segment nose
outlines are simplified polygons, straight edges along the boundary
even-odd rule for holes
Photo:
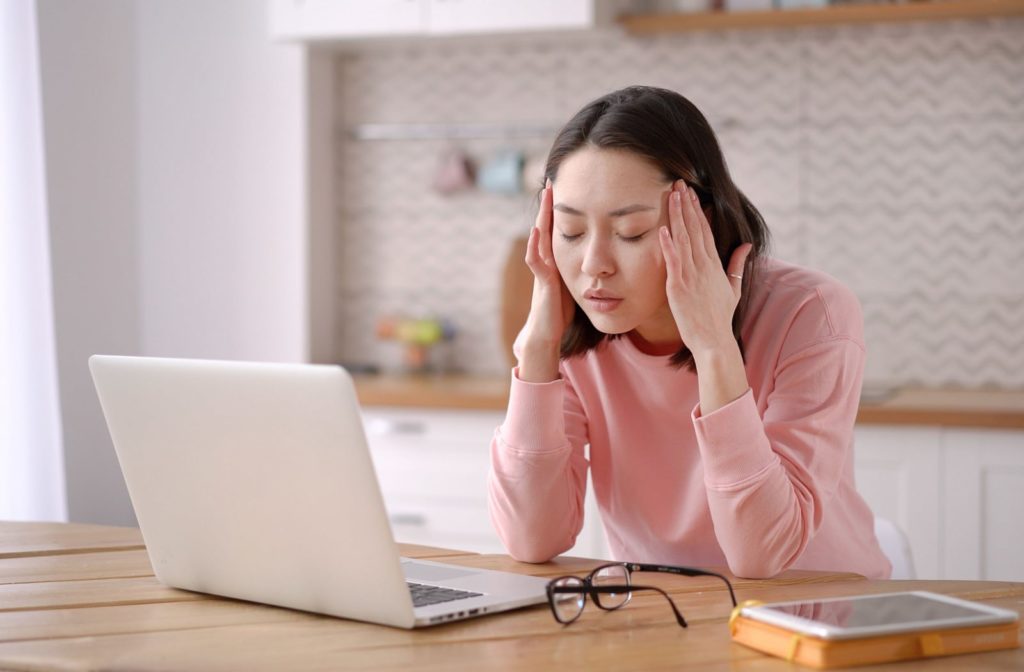
[[[599,236],[592,236],[586,247],[581,268],[582,272],[591,277],[605,277],[615,273],[615,264],[607,241],[601,240]]]

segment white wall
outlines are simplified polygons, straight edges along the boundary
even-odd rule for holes
[[[248,0],[166,0],[138,3],[139,166],[142,350],[150,355],[288,361],[307,360],[305,256],[305,129],[304,59],[298,46],[272,44],[268,38],[265,3]]]
[[[132,525],[134,518],[87,369],[87,357],[95,352],[286,361],[307,359],[305,195],[305,59],[298,47],[273,45],[266,36],[264,3],[247,0],[90,0],[39,0],[40,46],[59,374],[64,427],[69,518],[74,521]]]
[[[129,524],[134,519],[87,368],[87,356],[98,352],[136,354],[140,349],[137,234],[136,112],[134,6],[128,0],[102,0],[85,3],[56,0],[40,0],[37,4],[50,233],[58,375],[63,426],[68,512],[70,520]]]

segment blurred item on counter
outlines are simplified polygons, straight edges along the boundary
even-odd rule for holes
[[[817,8],[823,7],[829,5],[829,0],[776,0],[776,1],[780,9],[794,9]]]
[[[483,166],[477,177],[477,185],[482,189],[489,192],[507,195],[519,194],[522,190],[522,173],[525,160],[522,151],[515,149],[506,149],[499,152]]]
[[[438,192],[445,195],[449,195],[472,188],[475,184],[475,167],[472,160],[464,151],[457,147],[449,147],[441,154],[433,182],[433,188]]]
[[[773,9],[773,0],[725,0],[725,10],[730,12],[751,11],[768,11]]]
[[[547,158],[545,155],[539,155],[527,159],[524,163],[522,171],[521,183],[524,190],[533,193],[538,193],[544,187],[546,162]]]
[[[711,4],[710,0],[671,0],[668,7],[669,11],[684,13],[699,13],[711,11]]]
[[[423,373],[431,370],[430,361],[430,352],[438,343],[450,341],[455,337],[455,330],[450,321],[438,318],[411,318],[400,316],[384,316],[377,319],[376,336],[382,340],[393,340],[403,345],[403,365],[409,373]]]
[[[857,4],[861,5],[874,4],[896,4],[899,0],[829,0],[827,4],[838,5],[844,5]],[[924,1],[932,1],[930,0],[921,0]]]

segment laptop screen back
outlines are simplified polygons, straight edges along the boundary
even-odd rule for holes
[[[368,450],[351,377],[341,367],[96,356],[89,363],[100,400],[156,576],[163,582],[176,587],[410,628],[413,610]]]

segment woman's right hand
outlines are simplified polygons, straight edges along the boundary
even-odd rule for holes
[[[534,277],[530,311],[525,325],[517,340],[519,369],[519,378],[527,382],[549,382],[557,379],[561,339],[572,319],[575,309],[575,302],[565,285],[556,266],[552,249],[553,222],[552,187],[549,179],[542,192],[540,206],[535,225],[530,233],[525,260]]]

